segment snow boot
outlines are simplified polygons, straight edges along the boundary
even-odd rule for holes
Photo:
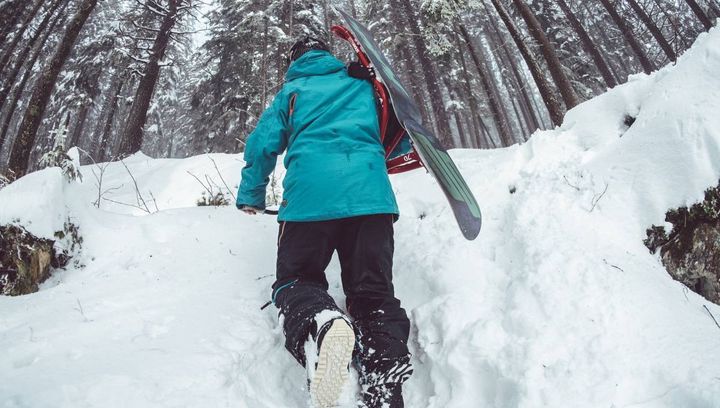
[[[335,318],[322,325],[317,331],[317,335],[313,337],[317,345],[317,359],[315,365],[308,364],[308,375],[311,398],[315,408],[327,408],[336,406],[338,400],[347,382],[349,374],[349,365],[352,360],[352,355],[355,345],[355,333],[349,322],[343,318]]]
[[[413,370],[409,355],[396,358],[367,359],[360,368],[361,376],[363,403],[363,408],[404,408],[404,403],[402,393],[402,385],[411,375]]]
[[[362,395],[363,397],[363,408],[404,408],[404,401],[402,395],[402,383],[390,383],[370,387],[363,391]]]

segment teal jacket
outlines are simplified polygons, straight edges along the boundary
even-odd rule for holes
[[[276,96],[271,105],[262,115],[255,129],[248,138],[244,155],[245,162],[236,203],[237,207],[249,206],[264,209],[269,176],[275,167],[277,156],[288,150],[283,163],[287,171],[283,183],[284,191],[278,217],[279,221],[318,221],[381,213],[399,214],[397,205],[387,172],[379,128],[374,91],[369,81],[349,77],[343,63],[326,51],[314,50],[305,54],[291,64],[286,75],[284,86]]]

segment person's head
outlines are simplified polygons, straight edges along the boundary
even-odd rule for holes
[[[329,49],[325,43],[321,40],[317,38],[305,35],[294,43],[290,50],[288,54],[288,62],[291,63],[299,58],[304,54],[309,51],[314,50],[320,50],[329,51]]]

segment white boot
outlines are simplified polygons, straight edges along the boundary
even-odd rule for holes
[[[315,408],[326,408],[335,407],[347,382],[349,374],[349,365],[352,360],[352,355],[355,343],[355,333],[348,321],[343,318],[336,318],[327,322],[319,328],[316,338],[317,348],[317,356],[315,365],[308,359],[308,377],[310,381],[310,390],[312,402]]]

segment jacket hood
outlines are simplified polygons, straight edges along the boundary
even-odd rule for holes
[[[336,72],[344,69],[344,64],[327,51],[319,50],[311,50],[292,62],[285,76],[286,81],[291,81],[297,78],[303,77],[324,75]]]

